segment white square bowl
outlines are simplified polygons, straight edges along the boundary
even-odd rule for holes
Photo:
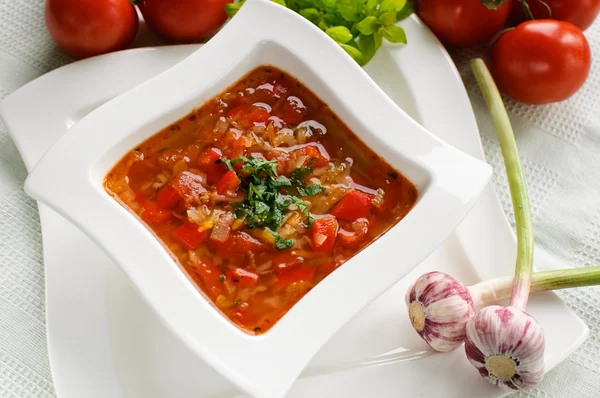
[[[429,255],[454,229],[466,214],[489,179],[492,169],[485,163],[466,155],[438,139],[415,122],[391,101],[353,60],[321,31],[297,14],[266,0],[250,0],[233,20],[202,48],[166,72],[107,103],[88,115],[64,135],[40,160],[26,181],[25,189],[31,196],[53,208],[91,237],[124,271],[165,324],[197,354],[241,389],[256,397],[267,398],[283,396],[309,360],[336,331],[362,308],[390,287]],[[104,191],[103,180],[106,174],[127,151],[224,90],[254,68],[268,63],[295,76],[319,97],[372,149],[417,185],[420,193],[416,205],[402,221],[316,286],[264,335],[249,336],[236,327],[208,302],[151,232],[137,219]]]

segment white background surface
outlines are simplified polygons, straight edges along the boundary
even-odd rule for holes
[[[574,98],[560,104],[533,107],[507,102],[514,125],[528,180],[538,244],[574,266],[600,265],[600,68],[596,61],[585,87]],[[4,126],[0,123],[0,397],[53,397],[54,393],[47,356],[44,323],[44,287],[40,228],[35,203],[22,192],[22,185],[27,172]],[[0,0],[0,99],[34,78],[72,60],[56,48],[45,31],[42,0]],[[600,387],[600,287],[560,293],[565,300],[590,327],[590,336],[587,342],[566,361],[549,374],[537,390],[519,394],[524,397],[596,397]],[[496,168],[495,185],[506,210],[510,216],[510,202],[499,151],[483,102],[464,61],[474,55],[470,50],[452,53],[465,80],[481,130],[488,160]],[[595,56],[600,57],[600,24],[596,23],[586,33]]]

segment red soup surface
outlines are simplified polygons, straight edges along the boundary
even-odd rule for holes
[[[373,152],[337,118],[330,108],[292,76],[269,65],[255,69],[225,91],[185,117],[162,130],[125,155],[105,178],[105,190],[124,206],[137,214],[160,239],[207,298],[234,323],[250,334],[260,334],[268,330],[304,295],[337,268],[380,236],[405,216],[417,200],[417,190],[412,183]]]

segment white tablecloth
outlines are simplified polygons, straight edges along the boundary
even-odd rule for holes
[[[537,244],[576,267],[600,265],[600,65],[596,59],[584,88],[568,101],[558,104],[532,107],[506,100],[516,132],[530,191]],[[0,121],[0,397],[55,397],[48,360],[44,320],[44,279],[40,228],[36,205],[22,190],[26,171],[15,146]],[[42,0],[0,0],[0,99],[34,78],[73,60],[55,47],[45,29]],[[576,352],[549,374],[536,390],[513,395],[517,397],[597,397],[600,393],[600,288],[585,288],[558,293],[590,327],[590,337]],[[494,182],[506,212],[512,217],[511,204],[499,148],[480,94],[465,62],[480,51],[466,50],[452,54],[460,69],[471,98],[481,131],[487,159],[495,168]],[[596,24],[586,31],[594,56],[600,57],[600,23]]]

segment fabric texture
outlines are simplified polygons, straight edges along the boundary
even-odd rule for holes
[[[505,98],[513,122],[530,192],[537,244],[575,267],[600,265],[600,92],[600,64],[594,60],[590,76],[583,89],[570,99],[562,103],[542,106],[527,106]],[[45,325],[44,280],[40,225],[35,202],[22,191],[26,170],[14,144],[0,121],[0,397],[55,397],[48,360]],[[43,0],[0,0],[0,98],[4,98],[19,87],[38,76],[73,60],[54,45],[43,23]],[[513,397],[596,397],[600,388],[600,288],[583,288],[558,293],[565,301],[590,327],[590,337],[574,354],[546,376],[542,384],[532,391],[517,393]],[[471,57],[486,54],[482,48],[451,52],[460,71],[470,96],[480,129],[488,162],[494,166],[494,184],[506,212],[513,223],[510,197],[498,144],[486,109],[467,62]],[[586,31],[594,57],[600,57],[600,21]]]

